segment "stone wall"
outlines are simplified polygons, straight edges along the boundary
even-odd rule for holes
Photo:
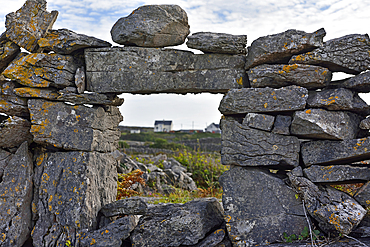
[[[211,33],[197,33],[187,37],[190,32],[186,12],[176,5],[156,5],[140,7],[127,17],[119,19],[111,31],[113,40],[125,47],[113,47],[107,42],[65,29],[51,30],[58,15],[57,11],[47,12],[45,0],[27,0],[23,7],[6,17],[6,32],[0,36],[0,88],[0,196],[0,246],[22,246],[26,242],[35,246],[254,246],[281,241],[284,236],[299,235],[308,225],[332,236],[354,233],[365,236],[369,226],[369,218],[366,212],[369,200],[369,167],[366,159],[370,159],[369,134],[369,107],[357,94],[370,92],[370,41],[368,35],[354,34],[323,42],[324,28],[312,33],[294,30],[258,38],[246,49],[246,36]],[[209,92],[225,94],[220,104],[222,135],[222,164],[232,167],[219,178],[224,191],[222,207],[216,199],[202,199],[179,205],[148,205],[142,197],[116,201],[117,185],[117,166],[121,160],[115,153],[120,134],[116,127],[122,119],[117,107],[124,102],[116,96],[121,93],[170,93],[183,93]],[[366,183],[352,196],[334,189],[330,183]],[[196,56],[190,52],[163,48],[183,43],[188,38],[187,46],[205,52]],[[339,81],[331,81],[332,73],[339,71],[355,75],[351,78]]]

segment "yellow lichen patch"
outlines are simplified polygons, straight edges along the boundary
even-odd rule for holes
[[[1,242],[5,242],[6,236],[6,234],[5,233],[1,233],[1,240],[0,238]]]
[[[325,70],[320,74],[325,75],[329,72],[326,70]]]
[[[282,71],[285,71],[283,72],[288,73],[292,70],[294,70],[298,68],[298,65],[296,64],[292,64],[294,65],[284,65]],[[279,72],[280,74],[280,71]]]
[[[46,183],[50,178],[50,177],[47,173],[43,173],[42,178],[42,182]]]
[[[311,114],[311,110],[309,109],[305,111],[307,114]]]
[[[95,244],[96,242],[94,238],[92,238],[92,240],[90,244],[91,245]]]
[[[264,108],[267,108],[268,104],[269,103],[265,103],[264,106]]]
[[[243,80],[241,76],[238,80],[237,78],[236,81],[239,85],[243,85]]]

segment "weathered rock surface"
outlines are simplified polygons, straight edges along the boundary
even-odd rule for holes
[[[188,51],[183,51],[171,49],[156,49],[150,48],[128,47],[121,48],[118,47],[114,48],[85,49],[86,68],[87,90],[99,93],[121,93],[125,92],[130,93],[162,93],[166,92],[177,93],[188,93],[207,92],[224,93],[233,88],[242,88],[243,82],[247,82],[244,66],[245,58],[241,55],[211,54],[200,54],[196,55]]]
[[[369,130],[370,128],[370,118],[365,118],[367,119],[363,119],[360,123],[360,128],[362,129]]]
[[[10,79],[15,80],[23,85],[33,87],[47,87],[52,86],[60,88],[74,85],[74,76],[78,66],[77,61],[73,57],[56,54],[37,53],[33,53],[15,60],[7,67],[3,73],[4,76]]]
[[[219,110],[222,114],[234,114],[266,112],[283,112],[287,111],[304,110],[308,96],[308,90],[305,88],[297,86],[289,86],[277,89],[267,88],[246,88],[230,90],[223,98],[220,103]]]
[[[198,49],[205,53],[213,53],[232,54],[236,55],[237,54],[246,54],[247,35],[234,35],[222,33],[203,32],[195,33],[188,37],[186,44],[189,48]]]
[[[223,229],[218,229],[209,235],[204,239],[200,242],[197,244],[193,246],[196,247],[221,247],[225,245],[219,245],[223,240],[226,234],[225,230]]]
[[[29,111],[27,107],[27,99],[18,97],[18,96],[14,94],[13,90],[18,84],[12,81],[7,81],[3,80],[5,81],[0,81],[0,112],[6,114],[10,116],[16,116],[28,118],[29,116]]]
[[[107,204],[102,207],[100,212],[106,217],[120,216],[127,215],[145,215],[147,212],[147,204],[139,197],[135,198],[131,198],[123,199]]]
[[[288,173],[289,178],[292,184],[297,190],[297,191],[302,197],[305,203],[305,208],[309,213],[319,224],[320,229],[327,233],[332,232],[336,234],[340,233],[348,235],[352,230],[355,227],[359,224],[366,213],[366,210],[350,196],[345,193],[328,186],[317,186],[307,179],[303,177],[302,168],[297,166],[293,171]]]
[[[274,126],[272,132],[272,133],[284,135],[290,135],[290,128],[292,120],[292,118],[291,116],[277,115],[275,119]]]
[[[61,29],[57,30],[50,30],[45,37],[38,40],[38,44],[40,48],[53,51],[59,54],[66,55],[70,54],[77,50],[90,47],[110,47],[111,45],[110,43],[94,37],[82,34],[78,34],[70,30],[66,29]]]
[[[370,206],[370,182],[368,182],[362,186],[356,193],[354,196],[354,199],[360,203],[364,208],[368,210]]]
[[[301,55],[293,56],[289,62],[290,63],[311,64],[326,67],[333,72],[343,72],[351,74],[358,74],[366,70],[370,69],[370,56],[369,52],[370,48],[370,41],[368,35],[353,34],[349,35],[327,41],[323,46],[312,51]]]
[[[5,34],[4,32],[1,36],[0,34],[0,75],[3,71],[8,65],[20,52],[20,47],[11,41],[6,38]]]
[[[13,116],[0,123],[0,147],[3,148],[9,148],[16,147],[20,146],[23,142],[27,141],[29,143],[33,142],[32,141],[33,137],[30,132],[31,124],[28,120],[19,117]]]
[[[367,115],[370,113],[370,106],[355,93],[350,90],[343,88],[336,89],[329,89],[317,92],[315,91],[309,91],[309,96],[307,100],[307,106],[315,108],[324,108],[330,110],[343,110],[355,112],[360,114]]]
[[[290,167],[290,168],[298,166],[299,160],[299,153],[300,149],[298,137],[288,136],[284,136],[250,128],[233,121],[221,120],[222,131],[221,138],[222,142],[221,159],[222,164],[227,165],[252,166],[275,166],[281,168],[286,167]]]
[[[215,228],[220,226],[224,222],[223,215],[223,211],[220,204],[216,198],[203,198],[188,202],[184,204],[178,204],[156,205],[149,207],[146,215],[141,217],[137,226],[131,234],[132,246],[156,246],[160,247],[169,246],[192,245],[196,244]]]
[[[37,156],[34,180],[35,188],[35,192],[32,207],[36,222],[32,235],[34,246],[66,246],[66,241],[69,240],[72,246],[76,246],[83,229],[92,230],[97,226],[96,218],[98,213],[102,206],[115,201],[117,190],[117,174],[115,169],[116,163],[112,156],[108,153],[90,152],[56,152],[54,153],[43,153]]]
[[[250,127],[253,128],[269,131],[271,131],[272,127],[274,123],[275,117],[273,116],[264,114],[248,113],[245,117],[242,124]]]
[[[132,12],[129,16],[121,18],[115,23],[111,30],[112,40],[118,44],[139,46],[146,47],[162,47],[179,45],[185,42],[186,37],[188,36],[190,32],[188,22],[188,18],[186,13],[179,5],[146,5],[138,8]]]
[[[57,99],[60,95],[58,93],[57,89],[53,88],[41,88],[23,87],[18,87],[20,88],[15,88],[13,91],[15,95],[16,95],[23,98],[40,98],[49,100],[53,100]]]
[[[356,139],[340,141],[335,141],[323,140],[306,142],[301,145],[301,154],[303,161],[306,166],[310,166],[316,164],[342,164],[365,160],[370,158],[370,138],[364,138],[360,139]]]
[[[58,13],[57,11],[53,11],[50,13],[46,11],[46,4],[47,4],[45,0],[28,0],[20,9],[15,12],[9,13],[6,17],[6,21],[5,25],[7,30],[6,32],[6,36],[15,43],[19,46],[24,48],[30,52],[34,52],[38,50],[37,41],[45,36],[56,20]]]
[[[248,47],[248,52],[246,64],[246,69],[248,69],[265,63],[269,64],[276,63],[286,63],[291,57],[293,55],[301,53],[312,50],[323,45],[323,37],[327,34],[323,28],[312,33],[308,33],[292,29],[288,30],[284,32],[272,35],[261,37],[254,41],[252,43],[250,47]]]
[[[359,125],[361,118],[357,114],[349,112],[341,111],[329,111],[321,109],[309,109],[302,111],[296,111],[293,116],[293,120],[291,126],[291,134],[306,138],[321,139],[337,140],[354,139],[359,131]]]
[[[327,69],[322,67],[310,65],[296,64],[288,65],[278,64],[272,65],[268,64],[264,64],[253,68],[247,71],[248,76],[249,78],[250,86],[258,88],[261,87],[270,87],[277,88],[286,86],[291,85],[296,85],[304,87],[310,89],[322,88],[326,86],[330,83],[332,77],[332,73]]]
[[[370,91],[370,71],[367,71],[353,77],[349,78],[349,79],[344,81],[342,85],[346,88],[362,93],[369,93]]]
[[[81,105],[70,105],[60,102],[54,102],[38,99],[29,99],[29,107],[31,115],[31,132],[34,137],[34,142],[45,145],[50,145],[68,150],[96,151],[109,152],[114,151],[117,147],[120,134],[116,127],[117,127],[122,118],[118,108],[110,106],[104,107],[95,106],[91,108]]]
[[[33,174],[33,166],[32,157],[28,150],[28,145],[25,141],[18,149],[14,155],[11,155],[11,158],[3,168],[3,174],[0,173],[0,230],[1,234],[0,241],[0,246],[12,246],[21,247],[29,237],[32,229],[31,214],[31,204],[33,192],[33,184],[32,180]]]
[[[84,247],[88,247],[92,246],[97,247],[122,247],[122,241],[130,236],[130,234],[136,226],[138,222],[138,217],[129,215],[124,217],[120,218],[106,226],[97,230],[89,232],[82,234],[81,240],[79,246]]]
[[[86,86],[86,78],[85,71],[84,67],[81,67],[76,70],[75,79],[75,84],[77,88],[77,90],[79,94],[84,93]]]
[[[0,148],[0,178],[2,178],[4,171],[5,167],[7,166],[8,162],[12,157],[12,153],[11,153]]]
[[[289,235],[294,234],[299,235],[307,224],[303,210],[302,203],[295,198],[295,192],[284,183],[283,180],[266,170],[259,168],[234,167],[224,173],[220,178],[220,182],[224,191],[223,198],[223,205],[225,212],[226,227],[227,227],[230,239],[233,243],[233,246],[253,246],[281,240],[282,233],[285,232]]]
[[[370,180],[370,168],[366,167],[359,167],[348,165],[335,165],[325,166],[313,165],[303,170],[304,175],[312,182],[316,183],[331,182],[337,182],[355,180],[366,180],[366,181]]]

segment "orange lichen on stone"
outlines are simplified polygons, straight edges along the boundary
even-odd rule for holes
[[[236,81],[239,85],[243,85],[243,80],[241,76],[238,80],[237,78]]]
[[[308,115],[309,114],[311,113],[311,110],[309,109],[305,111]]]

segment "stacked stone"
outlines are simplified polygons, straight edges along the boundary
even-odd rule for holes
[[[329,186],[333,183],[369,182],[370,169],[366,162],[358,162],[370,158],[369,133],[359,128],[368,129],[366,123],[370,108],[357,94],[369,92],[369,72],[363,72],[370,69],[370,41],[368,35],[349,35],[323,43],[324,28],[312,33],[294,30],[262,37],[254,41],[248,49],[246,68],[250,84],[250,88],[232,89],[223,98],[218,109],[225,116],[221,119],[222,135],[222,163],[232,167],[219,178],[224,191],[223,202],[227,219],[227,229],[234,246],[248,246],[281,240],[282,233],[299,235],[307,224],[302,203],[296,195],[299,194],[309,215],[317,222],[321,231],[334,234],[349,234],[364,218],[369,200],[367,184],[354,198]],[[333,72],[343,72],[357,75],[348,79],[336,82],[331,80]]]
[[[66,246],[66,242],[76,247],[80,235],[84,231],[97,228],[97,213],[102,206],[115,200],[117,188],[116,160],[109,153],[116,150],[120,133],[116,128],[122,117],[116,107],[124,102],[114,94],[85,93],[85,79],[83,50],[88,47],[110,47],[110,43],[65,29],[51,30],[58,15],[57,11],[47,12],[45,0],[28,0],[19,11],[6,15],[6,31],[0,37],[1,52],[0,61],[1,82],[0,103],[1,122],[0,129],[0,220],[0,246],[22,246],[31,235],[34,246]],[[24,48],[28,52],[20,52],[20,48]]]

